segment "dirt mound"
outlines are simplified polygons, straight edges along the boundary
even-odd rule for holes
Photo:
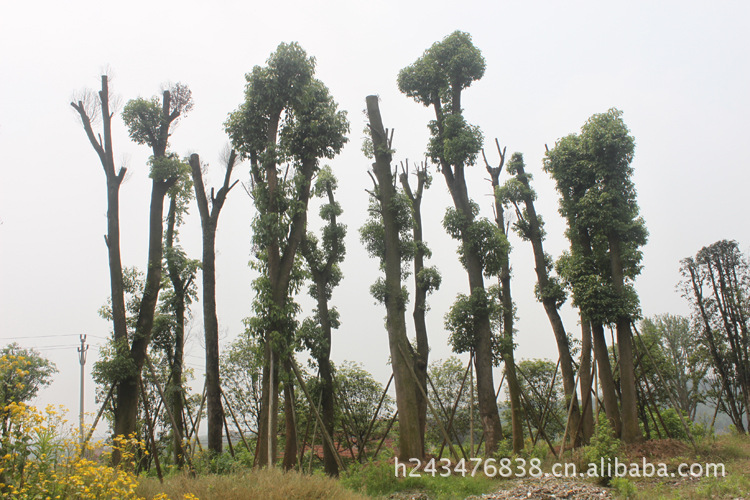
[[[686,443],[672,439],[659,439],[626,445],[624,449],[625,455],[631,459],[635,458],[658,459],[672,458],[690,453],[690,448]]]

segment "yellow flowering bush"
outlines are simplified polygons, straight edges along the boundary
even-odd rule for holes
[[[137,453],[147,454],[144,443],[134,438],[115,437],[107,452],[101,455],[100,460],[84,459],[76,432],[66,429],[65,411],[60,407],[48,406],[44,412],[23,403],[11,403],[0,410],[3,418],[0,430],[0,497],[22,500],[52,499],[97,500],[102,499],[144,500],[135,493],[139,481],[134,473],[126,468],[107,465],[113,451],[119,451],[122,464],[132,463]],[[87,452],[104,448],[100,442],[93,447],[87,447]],[[155,496],[153,500],[168,500],[169,496],[163,494]],[[193,494],[185,494],[183,500],[199,500]]]
[[[74,433],[65,431],[64,413],[53,407],[49,407],[43,412],[23,403],[11,403],[2,410],[5,418],[0,439],[0,494],[20,500],[43,499],[75,499],[86,500],[109,499],[139,499],[135,493],[137,478],[132,472],[120,467],[106,465],[109,454],[103,455],[101,462],[83,458]],[[116,439],[110,448],[120,450],[125,463],[142,443],[132,439]]]

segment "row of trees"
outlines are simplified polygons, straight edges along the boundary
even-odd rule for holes
[[[130,100],[122,116],[134,141],[149,146],[152,186],[148,267],[142,284],[122,265],[119,247],[119,189],[126,170],[114,170],[108,78],[104,77],[99,94],[72,103],[103,166],[107,182],[111,301],[107,314],[114,326],[111,356],[97,367],[101,381],[112,388],[115,434],[128,434],[136,430],[144,367],[153,373],[148,346],[167,374],[166,406],[173,428],[175,462],[181,463],[186,431],[183,356],[185,310],[197,296],[196,273],[201,268],[206,356],[206,399],[209,451],[222,452],[222,376],[248,383],[256,435],[255,462],[262,466],[277,463],[279,429],[284,429],[284,467],[291,468],[298,462],[299,390],[321,428],[326,472],[335,476],[340,465],[332,437],[341,399],[330,357],[333,330],[339,326],[339,313],[331,302],[345,254],[346,229],[341,223],[334,171],[320,162],[334,158],[346,144],[349,123],[323,83],[315,78],[315,62],[297,43],[281,44],[266,62],[246,75],[245,99],[224,124],[234,149],[227,155],[223,185],[207,195],[198,154],[184,161],[167,149],[172,126],[193,107],[189,88],[178,84],[163,92],[161,98]],[[444,316],[454,352],[469,352],[476,381],[478,420],[487,455],[495,452],[504,436],[492,368],[502,363],[508,391],[512,449],[520,452],[530,419],[537,423],[536,440],[552,407],[563,414],[554,414],[555,434],[575,445],[587,441],[593,432],[594,408],[602,406],[617,435],[626,442],[640,441],[649,398],[637,374],[660,372],[650,350],[634,342],[634,323],[641,311],[633,283],[639,272],[647,234],[632,181],[634,140],[617,109],[592,116],[577,133],[561,138],[545,154],[544,169],[556,183],[570,247],[556,262],[544,251],[545,226],[535,207],[536,194],[520,153],[507,154],[496,139],[498,163],[492,166],[483,147],[482,131],[464,118],[461,94],[484,75],[486,62],[468,34],[457,32],[434,44],[397,76],[401,92],[434,111],[426,157],[443,178],[454,202],[442,219],[446,232],[458,242],[458,253],[470,285]],[[431,254],[422,232],[421,203],[433,179],[429,164],[394,163],[393,130],[385,127],[377,96],[366,97],[369,137],[363,149],[372,160],[369,218],[360,230],[360,238],[385,275],[370,287],[374,297],[384,304],[399,426],[399,455],[403,458],[425,456],[428,424],[434,421],[446,440],[451,442],[451,419],[429,373],[429,337],[426,326],[427,296],[440,286],[440,272],[425,264]],[[717,403],[740,422],[750,403],[750,374],[745,323],[746,299],[737,289],[745,284],[744,259],[733,244],[725,242],[683,262],[684,288],[704,324],[704,337],[714,362],[704,373],[716,373],[721,385]],[[222,363],[219,353],[215,269],[215,240],[220,210],[234,184],[232,174],[242,159],[250,169],[250,195],[254,204],[252,266],[258,273],[247,331]],[[516,362],[509,237],[511,229],[532,246],[537,280],[537,297],[544,307],[559,353],[561,399],[550,405],[541,395],[555,393],[556,365]],[[179,247],[178,228],[193,196],[197,203],[203,231],[203,260],[190,260]],[[466,172],[481,156],[494,193],[494,220],[482,216],[470,193]],[[580,313],[581,337],[578,354],[558,311],[569,293]],[[306,347],[320,376],[313,399],[293,355]],[[694,416],[698,379],[678,378],[680,406]],[[316,306],[311,317],[299,321],[295,298],[306,281]],[[322,235],[307,232],[309,202],[315,195],[321,198]],[[415,342],[408,337],[406,277],[413,274]],[[247,350],[257,353],[254,374],[235,369]],[[91,124],[96,113],[101,113],[102,133],[97,135]],[[617,335],[608,347],[604,330],[609,326]],[[672,360],[686,359],[674,342]],[[165,198],[170,200],[167,216],[163,216]],[[661,327],[647,322],[650,334]]]

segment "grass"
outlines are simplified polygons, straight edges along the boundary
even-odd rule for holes
[[[396,477],[394,465],[386,461],[351,467],[341,478],[341,484],[354,491],[374,497],[388,496],[393,493],[408,493],[417,492],[426,494],[431,500],[437,500],[462,499],[472,495],[480,495],[497,489],[497,481],[488,478],[480,474],[474,477],[455,475],[444,477],[421,472],[419,477]]]
[[[186,474],[181,474],[166,478],[163,485],[156,478],[145,478],[140,482],[136,492],[140,497],[151,499],[163,492],[172,500],[181,500],[190,494],[201,500],[246,500],[250,498],[262,498],[266,500],[305,500],[309,499],[358,500],[366,497],[345,488],[336,480],[320,475],[307,475],[295,472],[284,472],[277,468],[272,469],[247,470],[224,475],[203,474],[193,478]]]
[[[475,477],[462,477],[458,475],[443,477],[422,473],[421,477],[395,477],[394,464],[389,460],[351,466],[337,481],[318,473],[310,475],[271,469],[258,470],[235,468],[233,473],[222,474],[200,473],[196,479],[180,473],[168,478],[163,485],[156,478],[141,478],[136,494],[150,500],[162,493],[172,500],[195,498],[202,500],[262,498],[270,500],[319,499],[353,499],[403,497],[414,494],[422,494],[431,500],[461,499],[513,486],[516,482],[492,479],[479,475]],[[689,499],[725,499],[750,498],[750,436],[729,435],[716,438],[707,438],[700,442],[696,451],[686,443],[668,440],[652,441],[622,448],[622,459],[627,462],[641,463],[645,455],[651,464],[665,463],[671,473],[682,463],[724,463],[727,477],[675,478],[615,478],[611,485],[613,496],[620,498],[655,500]],[[541,447],[528,450],[527,457],[536,456],[542,460],[542,469],[548,473],[556,458]],[[581,450],[577,450],[567,458],[575,462],[582,461]]]
[[[620,498],[656,500],[672,500],[685,499],[689,500],[708,499],[733,499],[750,497],[750,436],[734,435],[725,435],[714,439],[707,439],[697,445],[697,452],[692,449],[676,456],[656,456],[648,460],[652,462],[665,462],[670,471],[675,470],[682,463],[724,463],[726,472],[726,477],[674,478],[629,478],[632,488],[626,488],[628,494],[621,493]]]

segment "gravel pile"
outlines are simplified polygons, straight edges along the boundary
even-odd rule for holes
[[[530,499],[539,500],[562,499],[593,500],[613,498],[608,489],[585,482],[553,477],[543,477],[541,478],[529,478],[518,481],[512,488],[494,493],[484,495],[480,497],[470,497],[476,499],[499,500],[513,500]]]

